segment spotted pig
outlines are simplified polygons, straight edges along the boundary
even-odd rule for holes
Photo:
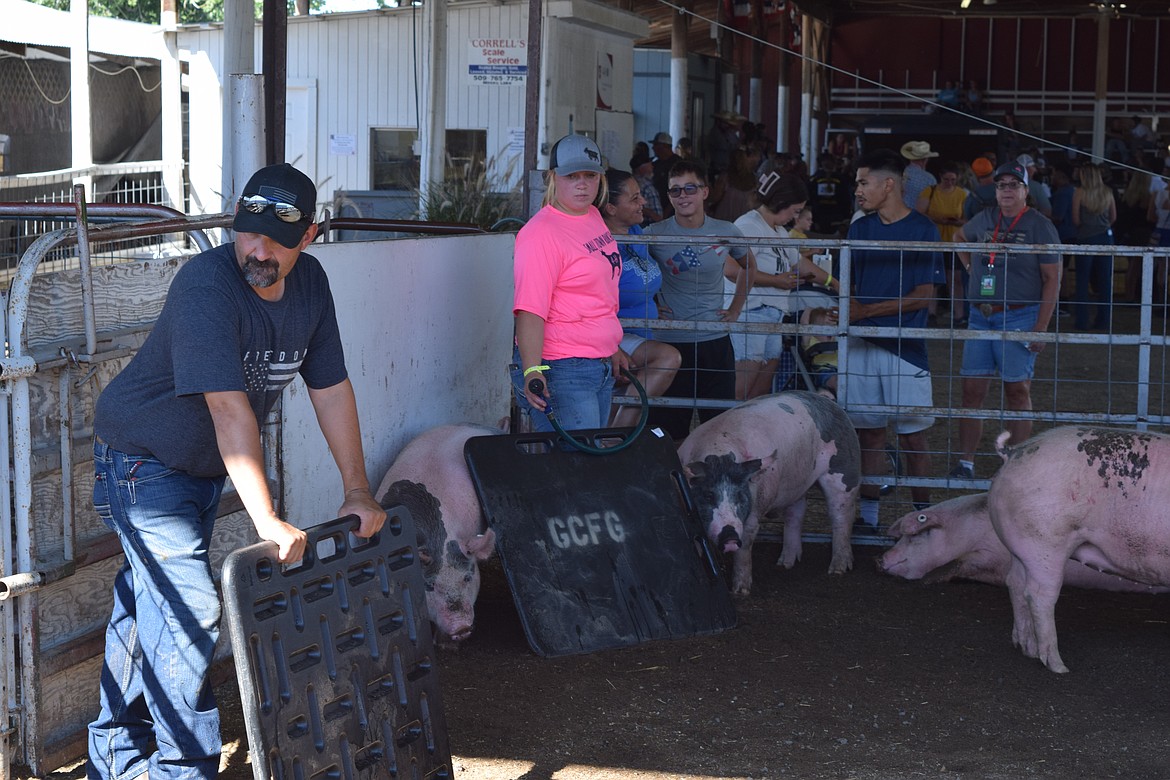
[[[790,569],[801,556],[801,532],[808,490],[816,483],[825,495],[832,531],[832,556],[829,573],[843,573],[852,567],[851,533],[860,482],[860,446],[848,417],[834,401],[816,394],[797,391],[760,397],[726,411],[695,429],[678,450],[695,502],[711,542],[721,551],[733,554],[732,590],[737,594],[748,595],[752,585],[751,550],[761,516],[775,510],[783,515],[783,551],[778,563]]]
[[[1005,462],[992,481],[987,500],[990,523],[1013,558],[1006,577],[1014,615],[1013,641],[1027,656],[1037,658],[1055,673],[1068,672],[1058,652],[1054,610],[1069,559],[1144,585],[1170,587],[1170,435],[1083,426],[1054,428],[1011,448],[1005,448],[1006,432],[997,439],[997,450]]]
[[[480,586],[479,562],[487,559],[495,551],[495,532],[486,525],[463,454],[464,444],[470,437],[497,434],[499,429],[462,424],[442,426],[426,431],[408,443],[395,460],[374,496],[384,508],[402,504],[410,511],[416,527],[417,547],[424,572],[429,617],[438,630],[440,640],[463,641],[471,635],[474,624],[474,605]]]

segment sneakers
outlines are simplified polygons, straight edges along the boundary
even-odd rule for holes
[[[953,478],[968,479],[974,479],[975,477],[973,469],[962,464],[958,464],[949,472],[948,476]]]

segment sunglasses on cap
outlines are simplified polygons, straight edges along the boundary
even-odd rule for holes
[[[675,186],[666,190],[669,197],[676,198],[683,194],[691,196],[697,193],[700,188],[707,185],[700,185],[692,183],[681,186]]]
[[[275,215],[280,221],[288,223],[296,223],[305,218],[303,212],[291,204],[271,200],[261,195],[252,195],[239,198],[239,205],[247,211],[254,214],[262,214],[267,208],[272,207]]]

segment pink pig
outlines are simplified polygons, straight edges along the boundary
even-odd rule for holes
[[[925,509],[908,512],[889,528],[888,535],[899,540],[877,560],[878,569],[884,573],[912,580],[943,582],[957,578],[1004,586],[1011,563],[1011,555],[995,533],[987,509],[987,493],[978,493],[951,499]],[[1150,586],[1097,570],[1073,560],[1067,560],[1064,565],[1063,584],[1074,587],[1115,591],[1155,593],[1170,592],[1170,588]]]
[[[1054,610],[1069,559],[1150,586],[1170,587],[1170,435],[1071,425],[1052,429],[1009,449],[1004,446],[1008,433],[999,436],[996,449],[1006,462],[992,480],[987,501],[990,521],[1013,559],[1006,577],[1014,616],[1013,641],[1027,656],[1040,659],[1052,672],[1068,672],[1058,652]]]
[[[789,392],[759,397],[722,413],[695,429],[678,449],[690,484],[690,491],[711,542],[721,551],[733,553],[732,591],[741,596],[751,592],[751,550],[761,516],[773,510],[780,510],[784,519],[783,549],[779,564],[790,569],[801,556],[801,532],[808,490],[816,483],[824,493],[832,529],[832,555],[829,573],[841,574],[852,567],[851,534],[860,482],[860,449],[857,436],[846,414],[835,402],[820,395],[806,392]]]
[[[438,629],[440,638],[459,642],[471,636],[474,623],[474,604],[480,588],[479,562],[487,559],[494,551],[496,538],[494,530],[487,528],[464,457],[464,444],[470,437],[497,434],[500,430],[472,425],[445,425],[426,431],[408,443],[399,454],[375,493],[375,497],[384,508],[402,504],[409,510],[415,524],[419,557],[423,567],[429,617]]]

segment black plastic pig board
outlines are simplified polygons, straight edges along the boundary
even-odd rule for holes
[[[715,633],[734,626],[735,614],[731,599],[684,492],[679,461],[671,441],[647,431],[625,449],[606,455],[591,455],[558,447],[556,435],[530,434],[469,438],[464,452],[487,519],[498,535],[498,549],[529,644],[539,656],[557,656],[631,645],[653,639],[674,638]],[[619,435],[617,431],[574,432],[590,444]]]
[[[306,559],[300,567],[282,569],[271,543],[258,544],[230,553],[223,566],[224,599],[239,681],[254,777],[305,780],[329,778],[452,778],[451,760],[436,671],[421,568],[416,561],[414,523],[405,508],[389,509],[387,522],[374,540],[360,540],[348,532],[356,527],[356,517],[344,518],[309,530]]]

